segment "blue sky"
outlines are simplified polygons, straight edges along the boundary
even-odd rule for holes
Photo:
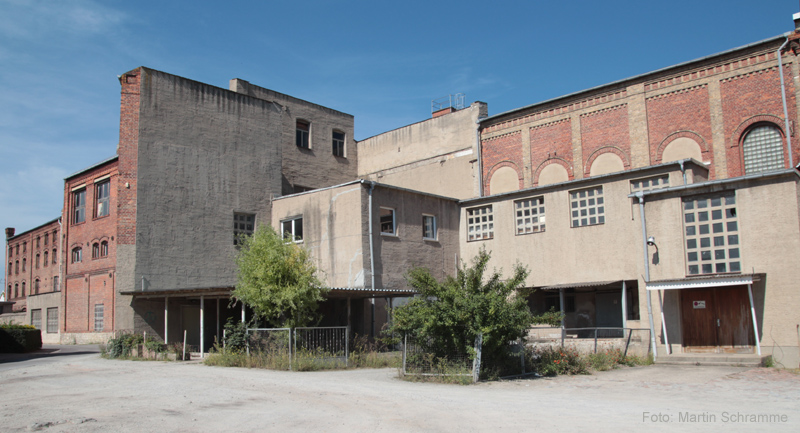
[[[233,77],[355,115],[355,139],[361,139],[430,117],[430,100],[453,93],[464,92],[468,102],[483,100],[494,114],[740,46],[793,30],[792,15],[800,9],[797,0],[651,1],[560,2],[412,1],[397,2],[323,1],[185,1],[0,0],[0,226],[26,230],[61,215],[63,177],[115,154],[119,119],[119,74],[142,65],[225,88]]]

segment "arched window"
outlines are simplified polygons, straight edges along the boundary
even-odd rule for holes
[[[18,298],[19,296],[19,285],[17,282],[14,286],[14,298]]]
[[[43,259],[43,263],[44,267],[47,267],[49,262],[48,257],[48,251],[45,251],[44,254]]]
[[[35,268],[38,269],[39,269],[40,263],[40,254],[37,253],[35,259]]]
[[[72,250],[72,263],[78,263],[82,261],[82,248],[78,247],[77,247]]]
[[[770,124],[761,124],[747,131],[742,144],[744,161],[745,174],[749,174],[780,169],[785,167],[784,161],[783,142],[782,135],[778,128]]]
[[[40,280],[38,279],[36,279],[34,283],[33,294],[37,294],[39,293],[40,285]]]
[[[24,297],[25,297],[25,286],[26,284],[23,280],[21,287],[21,296]]]
[[[100,255],[100,250],[99,245],[98,243],[94,243],[92,247],[92,258],[95,259],[99,257]]]
[[[54,248],[52,251],[52,264],[57,264],[57,250]]]
[[[25,272],[26,270],[26,258],[23,258],[22,261],[22,272]]]
[[[103,241],[100,245],[100,257],[104,257],[108,256],[108,243],[107,241]]]
[[[15,263],[15,274],[19,274],[19,261],[18,259]]]

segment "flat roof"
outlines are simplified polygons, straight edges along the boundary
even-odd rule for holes
[[[46,226],[54,223],[60,220],[61,218],[60,216],[56,218],[45,223],[39,225],[35,227],[24,231],[14,235],[13,237],[7,238],[7,242],[34,231]]]

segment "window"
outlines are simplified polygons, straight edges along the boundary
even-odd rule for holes
[[[332,133],[332,152],[334,156],[341,157],[345,157],[345,134],[342,132],[334,130]]]
[[[469,209],[467,211],[468,241],[480,240],[493,238],[493,209],[491,205]]]
[[[19,255],[20,253],[20,247],[18,243],[16,246],[16,254]]]
[[[423,235],[423,239],[432,240],[437,240],[437,232],[436,217],[431,215],[423,215],[422,218]]]
[[[27,242],[23,242],[23,245],[22,252],[25,253],[27,248]]]
[[[26,270],[26,260],[27,262],[26,258],[23,258],[22,261],[22,272],[25,272]]]
[[[52,251],[52,264],[57,264],[57,250],[54,248]]]
[[[660,176],[634,180],[630,181],[631,189],[631,193],[642,191],[647,191],[665,188],[669,187],[669,175],[664,175]]]
[[[9,258],[13,256],[13,246],[9,246],[9,249],[8,254]]]
[[[94,307],[94,332],[102,332],[104,325],[104,304],[96,304]]]
[[[18,298],[19,296],[19,284],[17,283],[15,283],[14,288],[14,298]]]
[[[58,276],[54,276],[53,279],[53,291],[59,291],[59,278]]]
[[[15,263],[15,274],[18,275],[19,273],[19,261],[18,259]]]
[[[78,263],[82,261],[82,248],[78,247],[72,250],[72,263]]]
[[[25,290],[26,282],[23,281],[21,284],[21,297],[25,297],[26,290],[25,292]]]
[[[35,257],[35,269],[39,269],[40,263],[40,254],[37,253]]]
[[[516,221],[516,234],[518,235],[545,231],[545,210],[543,197],[537,197],[516,201],[514,202]]]
[[[684,199],[684,236],[686,248],[687,274],[692,275],[733,272],[741,272],[739,229],[735,203],[735,194],[731,193],[723,196]]]
[[[744,138],[742,146],[745,174],[749,174],[779,169],[784,168],[784,163],[783,142],[781,133],[777,128],[771,125],[762,125],[754,128],[749,131]]]
[[[35,309],[31,310],[31,326],[35,327],[37,329],[41,330],[42,321],[41,309]]]
[[[86,191],[87,190],[83,189],[78,191],[73,192],[73,224],[81,223],[85,221],[85,199]]]
[[[310,148],[309,136],[310,130],[310,123],[306,121],[297,119],[296,124],[296,147],[308,149]]]
[[[49,233],[45,233],[44,236],[44,245],[47,246],[48,244],[49,237]]]
[[[32,294],[39,294],[40,286],[40,281],[41,280],[37,279],[34,281],[34,285]]]
[[[58,333],[58,307],[53,308],[48,308],[46,313],[47,315],[47,328],[46,333]]]
[[[283,239],[287,239],[291,240],[295,242],[301,242],[303,239],[303,218],[299,217],[293,219],[281,221],[281,234]]]
[[[604,202],[602,186],[570,192],[571,201],[572,223],[572,227],[577,227],[591,225],[604,224]]]
[[[92,258],[94,259],[99,258],[100,254],[100,248],[99,243],[94,243],[92,246]]]
[[[49,262],[48,257],[49,259],[48,254],[49,254],[48,251],[46,251],[44,252],[43,261],[43,266],[46,267],[47,267]]]
[[[107,257],[108,255],[108,242],[106,241],[102,241],[100,244],[100,257]]]
[[[254,232],[255,218],[255,214],[241,213],[234,213],[234,233],[233,244],[237,247],[240,243],[240,238],[247,236],[251,236]]]
[[[95,193],[96,207],[96,217],[101,217],[109,215],[110,181],[107,180],[97,184]]]
[[[37,236],[36,241],[36,247],[37,249],[40,248],[40,236]]]
[[[381,234],[393,235],[397,234],[396,228],[395,211],[394,209],[381,207],[379,210],[379,216],[380,230]]]
[[[9,283],[8,288],[6,295],[6,300],[10,300],[11,299],[13,294],[12,289],[11,283],[10,285]]]

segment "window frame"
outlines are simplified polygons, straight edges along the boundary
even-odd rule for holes
[[[296,126],[296,130],[295,143],[298,148],[311,150],[311,122],[304,119],[298,118],[295,122]]]
[[[281,238],[288,242],[299,243],[303,243],[304,239],[304,233],[303,216],[302,215],[284,219],[279,221]],[[289,230],[284,229],[287,223],[289,226]],[[287,238],[287,234],[291,236],[291,240]],[[298,234],[298,226],[299,228],[299,237]]]
[[[109,245],[108,241],[101,241],[100,244],[100,253],[99,257],[102,258],[107,257],[109,253]]]
[[[546,209],[544,197],[542,194],[541,196],[529,197],[522,199],[513,201],[515,228],[515,235],[520,236],[537,233],[541,233],[546,231]],[[523,207],[523,205],[529,202],[535,202]],[[526,214],[524,213],[530,209],[530,213]]]
[[[95,218],[102,218],[110,215],[110,179],[106,179],[95,183]],[[105,191],[105,195],[103,195],[104,189]]]
[[[250,236],[254,234],[256,226],[256,213],[240,212],[233,212],[233,244],[236,248],[240,248],[240,238]]]
[[[632,193],[649,191],[667,188],[670,186],[669,178],[669,174],[662,174],[664,175],[653,176],[642,178],[634,179],[630,181],[630,192]]]
[[[100,243],[96,242],[92,244],[92,259],[96,259],[100,257],[100,249],[99,244]]]
[[[58,307],[54,307],[50,308],[47,308],[46,315],[47,324],[46,325],[46,333],[50,334],[53,333],[58,333]]]
[[[422,236],[423,240],[430,241],[438,241],[438,232],[437,219],[435,215],[429,214],[422,214]],[[426,236],[428,233],[428,225],[427,220],[431,220],[430,229],[431,227],[432,236]]]
[[[76,247],[71,250],[71,263],[81,263],[82,261],[82,247]]]
[[[333,156],[342,158],[346,158],[346,133],[340,130],[334,129],[333,128],[331,138],[332,136],[332,152]],[[341,139],[337,138],[337,134],[341,135]]]
[[[741,159],[743,175],[760,173],[784,169],[786,165],[786,159],[785,136],[781,128],[774,124],[769,122],[759,122],[749,127],[741,136]],[[764,137],[762,132],[766,128],[777,135],[778,142],[767,143],[768,137]],[[754,133],[763,135],[748,143],[747,141]],[[777,152],[780,151],[780,163],[778,163]],[[767,149],[767,145],[772,146]]]
[[[468,242],[480,241],[493,239],[494,235],[493,216],[493,204],[474,207],[466,209],[467,237]]]
[[[93,328],[94,332],[103,332],[105,323],[104,316],[104,304],[94,304],[94,319]]]
[[[84,187],[77,190],[72,191],[72,225],[84,223],[86,219],[86,215],[85,211],[86,205],[86,188]]]
[[[735,191],[724,191],[716,194],[686,197],[682,198],[682,219],[685,272],[687,276],[697,276],[719,274],[740,274],[743,268],[742,263],[742,231],[739,225],[736,196]],[[719,200],[719,204],[715,205],[714,200]],[[723,265],[725,270],[720,270]]]
[[[570,205],[569,209],[571,228],[576,228],[590,226],[604,225],[606,216],[604,194],[602,185],[585,188],[569,191]],[[593,224],[592,219],[596,219]],[[584,195],[580,194],[587,193]]]
[[[398,235],[397,218],[396,209],[389,207],[379,206],[379,213],[378,217],[379,229],[380,235],[385,236],[390,236],[397,237]],[[385,219],[388,221],[388,218],[384,217],[388,215],[391,220],[391,231],[384,231],[384,225],[386,224]],[[386,215],[384,215],[384,211],[390,212]]]
[[[37,329],[41,331],[41,324],[42,326],[41,319],[42,321],[41,313],[42,313],[41,309],[32,309],[31,312],[31,326],[33,326]]]

